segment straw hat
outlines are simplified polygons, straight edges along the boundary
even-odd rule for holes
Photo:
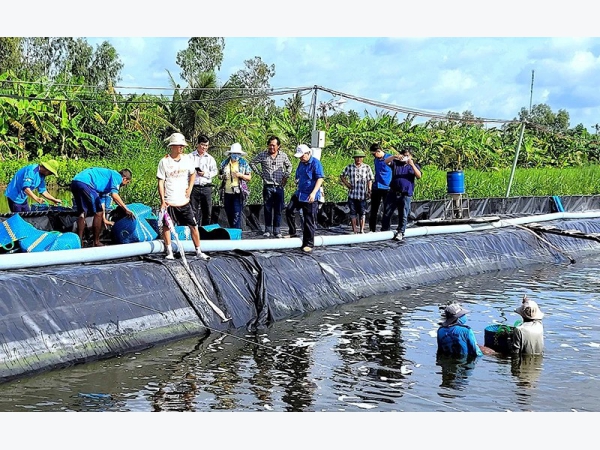
[[[49,171],[55,176],[58,176],[57,170],[58,168],[58,162],[55,160],[49,160],[41,163],[41,165]]]
[[[242,151],[242,149],[241,144],[237,143],[235,143],[231,145],[230,150],[229,150],[225,153],[229,155],[233,154],[246,155],[246,152]]]
[[[515,309],[515,312],[522,316],[524,319],[535,320],[540,320],[544,317],[544,313],[540,309],[535,301],[524,298],[522,305]]]
[[[188,144],[185,139],[184,135],[180,133],[174,133],[168,137],[166,141],[167,141],[167,146],[179,145],[184,146],[188,146]]]
[[[446,320],[440,325],[447,326],[451,325],[457,321],[461,317],[467,314],[469,311],[463,308],[460,304],[456,303],[452,303],[446,307],[444,312]]]

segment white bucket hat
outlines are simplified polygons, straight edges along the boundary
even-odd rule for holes
[[[535,301],[524,298],[521,306],[515,309],[515,312],[522,316],[524,319],[535,320],[540,320],[544,317],[544,313],[540,309]]]
[[[303,154],[311,152],[311,150],[308,146],[304,144],[301,144],[297,146],[294,156],[300,158]]]
[[[235,144],[232,144],[230,150],[229,150],[225,153],[228,155],[233,154],[246,155],[246,152],[242,151],[242,149],[241,144],[237,143],[233,143]]]
[[[166,141],[167,142],[167,146],[180,145],[184,146],[188,146],[188,144],[185,139],[184,135],[180,133],[174,133],[168,137]]]

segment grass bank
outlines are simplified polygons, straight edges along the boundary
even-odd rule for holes
[[[127,152],[117,161],[59,159],[59,177],[49,179],[53,191],[65,192],[68,197],[68,187],[74,175],[87,167],[108,167],[117,170],[128,168],[132,170],[134,178],[131,184],[121,190],[121,195],[127,203],[143,203],[154,207],[158,206],[156,170],[159,159],[165,155],[163,149],[153,151],[146,149],[144,153]],[[562,168],[518,168],[515,173],[511,188],[510,197],[533,196],[595,195],[599,193],[600,166],[596,165]],[[511,168],[486,171],[464,170],[465,190],[471,198],[504,197],[509,183]],[[352,163],[353,159],[340,157],[336,155],[329,156],[324,152],[322,160],[326,177],[324,186],[327,201],[339,202],[347,200],[347,190],[339,183],[339,176],[346,165]],[[447,190],[447,173],[432,166],[422,165],[423,176],[416,184],[414,200],[435,200],[445,198]],[[0,184],[5,186],[17,170],[31,162],[23,160],[3,162],[3,170],[0,176]],[[251,192],[249,204],[262,204],[262,185],[259,176],[254,176],[250,183]],[[292,195],[293,190],[290,184],[286,190],[286,200]],[[367,156],[364,161],[373,167],[371,156]],[[214,155],[218,165],[223,156]],[[291,157],[295,169],[298,159]]]

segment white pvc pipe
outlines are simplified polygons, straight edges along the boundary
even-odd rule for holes
[[[147,242],[111,245],[101,247],[30,253],[17,253],[0,255],[0,270],[4,270],[106,261],[111,261],[115,259],[164,253],[164,246],[161,239]],[[419,226],[406,229],[405,237],[480,231],[525,224],[563,219],[584,219],[600,217],[600,211],[576,213],[563,212],[507,219],[502,219],[494,222],[465,224],[430,226]],[[301,238],[289,238],[287,239],[252,239],[230,240],[205,240],[201,242],[201,248],[203,252],[214,252],[238,250],[251,251],[258,251],[279,250],[300,248],[302,244]],[[356,244],[390,240],[395,235],[393,231],[329,236],[315,236],[315,247],[326,246]],[[185,252],[195,252],[192,240],[181,241]]]

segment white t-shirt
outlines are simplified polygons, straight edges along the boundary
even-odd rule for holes
[[[178,161],[174,160],[170,155],[167,155],[160,160],[157,171],[157,178],[165,181],[165,201],[169,204],[175,206],[179,206],[189,203],[189,198],[184,194],[189,184],[189,178],[195,171],[192,158],[187,155],[182,155]]]

